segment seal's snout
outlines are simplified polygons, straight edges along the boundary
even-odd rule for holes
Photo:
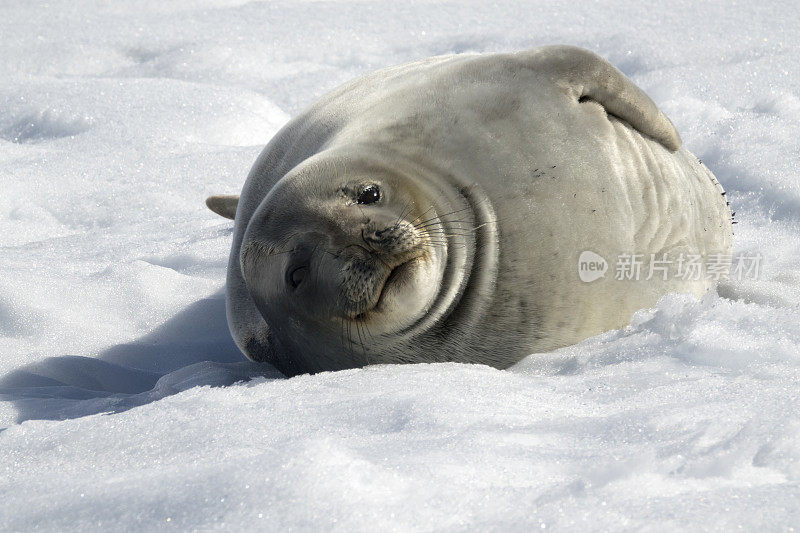
[[[380,254],[400,256],[408,253],[418,247],[421,240],[419,234],[411,224],[405,221],[398,221],[393,224],[377,229],[373,224],[366,224],[362,232],[362,239],[369,249],[375,253]]]
[[[371,309],[376,305],[382,288],[391,270],[382,262],[366,257],[361,254],[352,254],[345,262],[341,270],[339,284],[341,297],[340,302],[341,311],[346,317],[351,318],[358,316]]]

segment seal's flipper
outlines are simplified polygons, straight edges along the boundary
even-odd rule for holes
[[[548,46],[529,52],[537,70],[553,73],[555,82],[565,84],[579,102],[590,100],[597,102],[605,108],[608,113],[628,123],[641,133],[656,140],[672,152],[677,151],[681,145],[681,139],[673,124],[658,108],[654,102],[626,76],[607,61],[598,55],[583,49],[571,46]]]
[[[214,195],[206,198],[206,204],[209,209],[215,213],[226,218],[233,220],[235,217],[239,199],[239,195]]]

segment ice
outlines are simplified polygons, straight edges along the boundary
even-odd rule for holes
[[[187,1],[58,1],[0,4],[0,465],[0,530],[388,530],[717,530],[791,530],[800,524],[800,63],[800,17],[793,2],[707,3],[519,2]],[[511,50],[557,43],[577,44],[603,54],[642,87],[675,123],[686,145],[719,177],[736,212],[736,252],[763,256],[759,279],[732,280],[700,300],[672,294],[632,317],[631,325],[554,352],[532,355],[508,371],[454,364],[373,367],[285,379],[271,367],[244,361],[226,330],[223,287],[232,224],[208,212],[202,200],[211,193],[237,193],[262,146],[290,117],[338,84],[374,69],[437,54]]]

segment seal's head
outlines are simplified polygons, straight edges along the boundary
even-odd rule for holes
[[[442,296],[450,237],[442,218],[442,204],[400,169],[368,164],[361,160],[316,158],[284,176],[265,197],[249,221],[241,246],[240,261],[246,287],[271,330],[271,343],[279,365],[291,373],[353,367],[396,360],[390,340],[404,330],[412,329]]]

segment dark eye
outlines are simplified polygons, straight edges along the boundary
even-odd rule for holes
[[[308,267],[302,266],[292,270],[287,277],[290,285],[295,290],[303,281],[306,277],[308,273]]]
[[[357,203],[362,204],[370,204],[379,201],[381,197],[380,188],[376,185],[372,184],[366,186],[362,188],[359,194],[357,199]]]

